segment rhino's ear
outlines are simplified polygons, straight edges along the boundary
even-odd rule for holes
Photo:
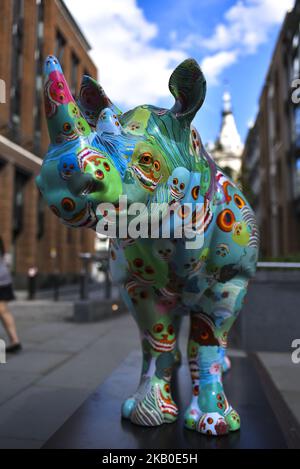
[[[189,58],[182,62],[173,72],[169,81],[169,89],[175,99],[175,104],[170,111],[176,115],[176,117],[184,122],[186,126],[189,126],[195,115],[201,106],[205,98],[206,90],[206,81],[202,72],[197,62],[193,59]]]
[[[79,95],[77,103],[82,113],[92,128],[95,128],[101,111],[105,108],[110,108],[117,116],[123,113],[112,103],[99,83],[94,79],[86,75],[84,75],[82,79]]]

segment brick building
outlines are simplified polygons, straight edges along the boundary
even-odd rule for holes
[[[278,38],[259,101],[259,109],[255,123],[246,140],[243,156],[243,165],[244,185],[258,214],[261,228],[261,252],[263,256],[271,257],[290,256],[300,252],[300,104],[292,101],[293,88],[292,81],[300,78],[300,0],[297,0],[293,10],[287,13]]]
[[[35,175],[39,172],[42,161],[42,155],[46,152],[48,144],[47,124],[44,117],[42,73],[45,56],[55,54],[61,62],[66,77],[74,94],[78,91],[82,74],[87,74],[96,78],[97,70],[89,55],[90,46],[62,0],[1,0],[0,33],[0,74],[1,84],[5,83],[6,93],[6,103],[0,103],[0,234],[4,240],[6,248],[12,255],[12,263],[17,285],[24,284],[28,267],[37,266],[42,279],[46,279],[57,268],[64,278],[72,278],[80,269],[80,261],[77,254],[82,251],[92,251],[94,244],[94,235],[92,231],[71,229],[61,224],[44,204],[35,185]]]

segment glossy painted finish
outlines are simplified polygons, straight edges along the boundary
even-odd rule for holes
[[[141,378],[138,390],[123,403],[122,416],[139,425],[153,426],[174,422],[178,416],[178,409],[171,392],[171,379],[174,368],[181,360],[176,341],[182,314],[192,314],[188,351],[193,390],[193,397],[185,413],[185,426],[201,433],[216,435],[240,429],[240,417],[229,403],[223,389],[222,374],[231,365],[225,354],[228,333],[242,306],[249,280],[255,273],[258,251],[259,236],[254,213],[240,190],[216,165],[203,146],[197,130],[190,124],[204,100],[206,89],[205,79],[197,63],[189,58],[176,68],[170,78],[169,87],[176,102],[170,111],[145,104],[123,114],[111,102],[97,81],[84,76],[77,104],[70,92],[57,59],[51,55],[45,63],[45,105],[51,143],[43,164],[37,183],[50,208],[68,226],[101,229],[103,219],[120,228],[112,215],[111,207],[123,214],[118,196],[126,196],[130,207],[137,202],[143,203],[146,209],[164,203],[163,218],[171,232],[167,239],[158,234],[157,238],[116,237],[111,239],[111,254],[110,267],[113,278],[119,283],[123,299],[134,317],[140,330],[143,358]],[[149,212],[145,211],[139,220],[139,230],[149,232]],[[185,239],[175,236],[185,219]],[[187,237],[193,235],[198,246],[187,243]],[[113,204],[106,209],[98,208],[102,202]],[[172,211],[171,219],[165,216]]]

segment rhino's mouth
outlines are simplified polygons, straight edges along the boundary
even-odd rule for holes
[[[156,177],[145,174],[140,168],[134,165],[130,167],[130,168],[141,184],[147,189],[151,191],[154,191],[157,185],[160,181],[161,180],[161,176],[159,176],[158,178],[154,178]]]

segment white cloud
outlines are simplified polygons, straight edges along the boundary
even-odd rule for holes
[[[238,61],[241,56],[255,52],[259,46],[268,40],[272,27],[282,21],[286,11],[293,6],[294,0],[239,0],[225,12],[223,21],[216,26],[211,36],[203,37],[193,31],[185,38],[179,38],[176,30],[170,31],[171,48],[159,47],[153,43],[159,32],[156,24],[147,20],[142,9],[138,7],[137,0],[64,0],[92,46],[92,56],[99,70],[100,82],[112,100],[125,110],[140,104],[165,104],[170,98],[168,87],[168,80],[175,66],[189,56],[199,55],[199,51],[205,52],[201,64],[209,85],[216,85],[221,74],[230,66]]]
[[[208,77],[211,85],[218,84],[218,79],[223,71],[237,61],[239,57],[256,52],[259,46],[268,41],[270,33],[273,27],[282,22],[287,11],[293,7],[294,0],[239,0],[225,12],[223,21],[217,24],[211,36],[206,37],[193,33],[189,34],[182,43],[184,49],[187,50],[197,47],[209,53],[202,61],[202,68],[207,70]]]
[[[251,53],[256,51],[259,46],[267,41],[271,28],[282,21],[287,10],[293,7],[294,0],[240,0],[224,14],[224,22],[218,24],[215,28],[215,30],[211,37],[202,39],[202,45],[211,50],[228,49],[237,45],[244,49],[244,53]]]
[[[203,59],[201,63],[201,67],[208,83],[211,85],[214,85],[218,83],[218,77],[220,76],[224,69],[228,67],[237,61],[238,55],[237,51],[222,51],[209,56],[208,56]]]
[[[122,107],[131,107],[141,104],[155,104],[169,96],[168,83],[169,78],[175,66],[186,58],[186,53],[178,48],[170,49],[156,47],[150,43],[158,34],[157,26],[146,19],[142,11],[137,5],[136,0],[102,0],[98,2],[91,0],[66,0],[66,4],[80,25],[92,46],[92,56],[99,69],[100,82],[111,99]]]

